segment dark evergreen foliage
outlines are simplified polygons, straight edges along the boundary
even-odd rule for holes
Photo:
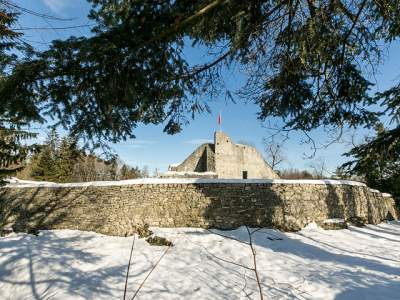
[[[23,46],[14,42],[18,37],[10,28],[16,16],[2,10],[0,26],[2,42],[1,46],[0,117],[13,124],[26,124],[33,121],[43,121],[44,116],[51,115],[74,136],[96,142],[115,141],[134,136],[134,129],[139,124],[165,124],[165,132],[178,133],[189,116],[208,109],[206,99],[224,91],[220,69],[223,64],[230,66],[237,63],[249,73],[247,83],[237,93],[248,101],[252,101],[260,106],[259,118],[280,117],[285,121],[285,129],[307,131],[320,127],[373,127],[382,113],[393,116],[393,127],[374,139],[350,152],[360,159],[380,149],[395,149],[400,135],[399,119],[400,103],[399,85],[375,96],[370,95],[371,84],[367,79],[368,70],[380,63],[383,49],[382,42],[387,44],[399,39],[400,32],[400,2],[396,0],[337,0],[333,1],[229,0],[168,1],[154,0],[89,0],[94,5],[89,17],[96,24],[90,37],[75,37],[54,41],[48,50],[35,54],[28,48],[21,60],[5,51]],[[214,53],[207,64],[190,65],[183,52],[188,43],[202,46]],[[382,103],[382,109],[378,112],[370,107],[378,103]]]
[[[136,166],[137,167],[132,167],[124,164],[121,169],[120,172],[120,178],[118,178],[122,180],[131,179],[145,177],[146,177],[144,173]]]
[[[400,21],[399,2],[394,0],[320,1],[240,1],[236,0],[192,1],[130,1],[91,0],[93,7],[89,17],[98,24],[93,28],[93,36],[54,41],[50,49],[16,66],[0,92],[0,97],[26,104],[32,117],[39,117],[47,113],[57,116],[59,122],[77,136],[91,139],[116,141],[134,135],[134,129],[138,123],[166,123],[165,130],[170,133],[179,131],[189,112],[194,113],[207,109],[203,94],[221,91],[219,68],[223,62],[228,64],[238,62],[249,71],[249,80],[240,94],[260,105],[260,119],[276,116],[286,119],[286,129],[309,130],[321,126],[370,126],[376,122],[379,114],[367,108],[378,100],[368,95],[370,84],[362,70],[368,60],[372,67],[381,57],[380,41],[389,42],[398,38]],[[184,43],[189,41],[196,45],[200,44],[218,53],[209,64],[190,66],[183,53]],[[394,102],[391,109],[398,109],[398,102]]]
[[[369,139],[363,144],[353,148],[350,152],[345,154],[355,158],[342,166],[342,170],[347,171],[348,174],[362,176],[370,187],[377,189],[381,191],[390,193],[400,200],[400,138],[393,139],[393,130],[385,130],[382,124],[379,124],[376,128],[376,137]]]
[[[74,166],[76,162],[82,153],[78,150],[77,143],[76,139],[64,137],[61,141],[60,147],[59,147],[56,167],[57,169],[57,182],[70,182],[74,170]]]
[[[31,171],[31,175],[34,179],[44,181],[56,181],[57,177],[56,159],[55,154],[50,147],[46,145],[42,147],[40,151],[32,158],[33,162],[33,166]]]
[[[24,140],[31,139],[37,135],[26,131],[21,128],[33,119],[28,107],[21,105],[20,101],[11,102],[6,98],[0,97],[0,184],[5,176],[13,174],[22,167],[22,163],[28,154],[35,149],[35,145],[28,145],[24,144]],[[7,80],[8,73],[12,66],[18,62],[18,56],[11,53],[11,50],[16,50],[29,52],[29,46],[16,42],[20,35],[11,29],[11,28],[16,21],[17,15],[1,6],[0,2],[0,91]]]
[[[142,173],[138,167],[131,167],[125,164],[117,157],[107,160],[102,159],[94,154],[86,154],[84,149],[80,148],[75,137],[66,137],[60,138],[56,130],[54,129],[49,132],[47,139],[37,152],[32,155],[26,165],[28,172],[28,179],[65,183],[67,182],[105,180],[117,180],[130,179],[142,177]]]

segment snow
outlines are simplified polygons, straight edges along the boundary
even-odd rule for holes
[[[382,193],[382,195],[381,193],[382,197],[392,197],[392,195],[388,193]]]
[[[328,219],[324,221],[324,223],[329,224],[335,224],[344,223],[345,221],[344,219],[338,218],[331,218],[333,219]]]
[[[181,162],[177,163],[173,163],[168,166],[170,167],[177,167],[183,163]]]
[[[20,185],[26,185],[30,184],[34,185],[38,184],[49,185],[53,185],[57,183],[45,181],[44,181],[22,180],[15,177],[12,177],[7,179],[5,180],[7,181],[9,186]]]
[[[353,227],[343,230],[327,231],[311,225],[297,233],[285,233],[270,229],[251,229],[261,287],[266,299],[400,299],[400,222],[390,222],[361,228]],[[123,299],[123,293],[126,269],[133,237],[112,237],[94,233],[69,230],[41,231],[38,237],[20,233],[0,238],[0,299]],[[136,238],[128,283],[127,299],[131,299],[141,283],[148,277],[137,295],[137,299],[259,299],[248,233],[244,226],[236,230],[224,231],[187,228],[153,229],[155,234],[165,237],[174,243],[174,247],[151,246],[143,239]],[[152,273],[148,275],[161,256],[162,258]]]
[[[191,184],[196,183],[200,184],[205,183],[227,183],[236,184],[251,183],[262,184],[266,183],[275,184],[304,184],[327,185],[341,185],[362,186],[366,186],[365,184],[360,182],[347,180],[330,180],[332,179],[316,180],[307,179],[301,180],[275,179],[217,179],[209,178],[211,179],[199,178],[146,178],[126,180],[116,181],[100,181],[76,183],[55,183],[51,182],[29,181],[12,178],[6,186],[7,187],[25,188],[28,187],[78,187],[101,186],[115,186],[132,185],[155,184]],[[209,172],[211,174],[215,173]]]
[[[209,172],[211,171],[206,172],[202,172],[186,171],[167,171],[161,174],[164,175],[177,175],[181,176],[190,175],[204,176],[211,175],[218,175],[214,172]]]
[[[321,230],[321,228],[314,222],[312,222],[308,224],[303,228],[303,231],[308,231]]]

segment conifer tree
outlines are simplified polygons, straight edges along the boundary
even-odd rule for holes
[[[339,0],[335,1],[227,0],[167,1],[152,0],[140,1],[122,0],[118,1],[88,0],[94,6],[88,17],[96,24],[89,36],[56,40],[44,51],[35,53],[28,49],[22,59],[6,51],[23,45],[15,42],[19,36],[10,29],[17,16],[6,9],[8,1],[0,1],[1,67],[0,90],[0,128],[11,130],[10,124],[17,126],[35,121],[43,121],[44,114],[53,114],[59,123],[71,133],[88,140],[116,142],[134,136],[134,130],[138,124],[165,124],[165,132],[178,133],[189,117],[209,109],[203,99],[212,98],[222,93],[233,95],[225,87],[221,68],[239,66],[247,71],[247,81],[235,94],[259,106],[259,118],[263,121],[273,116],[284,120],[284,130],[296,130],[305,132],[318,128],[374,127],[382,113],[393,117],[392,127],[357,150],[372,153],[395,148],[400,138],[400,83],[386,91],[372,96],[368,74],[381,62],[387,46],[400,39],[400,0]],[[184,51],[189,44],[202,46],[210,53],[208,62],[192,65]]]
[[[24,140],[35,138],[36,134],[25,131],[21,128],[34,118],[41,119],[37,116],[32,115],[32,111],[29,111],[30,106],[20,106],[20,97],[13,102],[9,102],[7,98],[0,98],[0,184],[4,177],[13,174],[23,166],[23,162],[28,154],[36,148],[35,145],[27,145]],[[4,7],[0,1],[0,90],[2,90],[5,82],[12,66],[18,62],[18,57],[14,54],[12,54],[13,50],[25,51],[29,50],[27,45],[17,42],[20,35],[11,29],[17,18],[17,14]]]
[[[20,102],[19,108],[23,113],[36,114],[53,113],[61,124],[71,132],[88,139],[114,141],[134,136],[134,129],[139,124],[165,124],[165,132],[176,133],[188,122],[189,116],[208,110],[206,99],[224,93],[231,95],[225,88],[221,70],[223,66],[232,67],[238,64],[246,70],[247,80],[236,95],[259,106],[259,119],[264,120],[271,117],[283,118],[285,130],[309,131],[319,127],[342,127],[373,126],[381,114],[374,109],[381,98],[385,100],[381,113],[399,112],[399,87],[373,97],[369,94],[372,84],[368,79],[368,71],[379,63],[386,48],[380,45],[398,40],[400,36],[400,2],[395,0],[282,1],[278,0],[256,0],[140,1],[122,0],[118,1],[88,0],[94,5],[88,17],[95,23],[91,35],[54,41],[48,49],[20,63],[12,70],[0,91],[0,97],[10,103]],[[196,64],[188,60],[184,51],[189,44],[200,45],[213,54],[206,63]],[[399,136],[400,130],[397,123],[391,137]]]
[[[0,127],[0,183],[3,178],[9,175],[13,175],[17,171],[23,167],[23,163],[28,154],[36,149],[36,145],[24,145],[22,141],[27,139],[34,138],[36,135],[25,131],[11,128]]]
[[[60,145],[61,144],[60,137],[58,133],[56,128],[52,128],[48,134],[46,139],[45,144],[46,145],[50,148],[53,155],[54,156],[56,156],[58,151],[59,151]]]
[[[129,166],[127,166],[124,164],[121,169],[121,180],[130,179],[129,176],[129,171],[130,171],[128,167]]]
[[[73,173],[74,167],[78,160],[80,153],[77,147],[77,143],[75,138],[64,137],[61,141],[59,148],[57,152],[56,166],[57,180],[59,182],[71,182]]]
[[[43,145],[41,146],[40,151],[33,155],[32,160],[31,176],[35,179],[39,180],[48,181],[57,181],[58,174],[57,165],[60,141],[59,136],[56,129],[52,129],[48,134],[46,139]]]
[[[120,179],[122,180],[139,178],[143,176],[142,175],[140,169],[137,167],[131,167],[125,164],[121,167],[120,175]]]
[[[32,158],[32,164],[31,175],[33,179],[44,181],[57,181],[57,170],[55,157],[53,152],[51,148],[47,144],[41,148],[39,153]]]
[[[370,187],[378,189],[384,192],[391,193],[400,200],[400,139],[396,139],[389,143],[390,147],[387,147],[388,130],[384,128],[383,124],[379,124],[375,127],[376,135],[367,139],[366,142],[352,149],[348,153],[344,154],[349,157],[353,157],[353,160],[346,163],[340,168],[348,173],[346,174],[362,176],[366,182]]]
[[[121,162],[118,156],[114,156],[109,160],[107,161],[107,165],[109,165],[109,175],[111,180],[118,180],[119,178],[119,170],[121,163]]]

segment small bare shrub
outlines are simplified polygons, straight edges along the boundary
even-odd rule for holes
[[[139,235],[139,238],[146,238],[152,235],[154,233],[149,229],[149,225],[147,224],[143,224],[145,225],[140,225],[136,227],[137,234]]]
[[[156,236],[152,237],[148,237],[146,240],[150,245],[155,246],[166,246],[170,247],[173,246],[173,243],[165,238]]]

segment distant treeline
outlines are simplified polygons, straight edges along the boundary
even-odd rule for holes
[[[278,175],[283,179],[315,179],[315,177],[313,174],[306,170],[292,169],[284,169],[282,170],[277,170]]]
[[[67,182],[83,182],[94,181],[117,180],[132,179],[150,176],[147,168],[140,169],[137,167],[132,167],[125,164],[117,157],[106,160],[93,153],[87,154],[86,151],[78,146],[77,139],[72,137],[66,137],[60,138],[56,131],[52,130],[43,144],[39,146],[38,150],[34,153],[26,160],[25,167],[17,173],[17,177],[21,179],[29,179],[64,183]]]
[[[352,180],[363,181],[361,177],[354,176],[350,176],[342,172],[340,168],[337,168],[335,172],[330,176],[325,176],[323,172],[314,170],[315,171],[301,170],[295,168],[291,168],[289,169],[275,170],[282,179],[347,179]]]

